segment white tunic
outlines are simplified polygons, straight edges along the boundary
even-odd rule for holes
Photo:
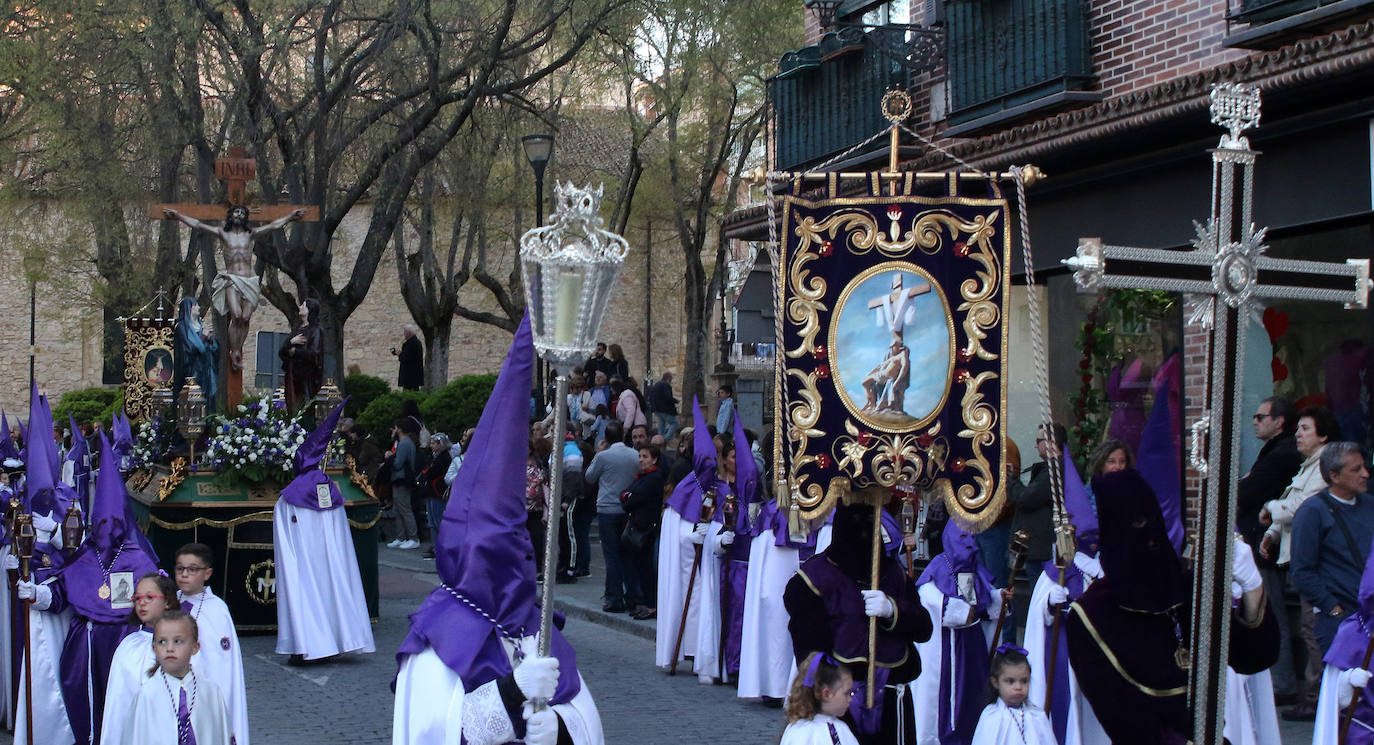
[[[1340,745],[1340,732],[1345,720],[1346,706],[1341,706],[1339,699],[1340,689],[1346,685],[1341,681],[1343,670],[1327,663],[1323,673],[1312,740],[1312,745]],[[1356,720],[1351,723],[1351,734],[1362,728],[1374,729],[1374,724]],[[1353,695],[1362,695],[1362,691],[1354,688]]]
[[[799,568],[799,552],[796,548],[776,546],[773,530],[769,529],[760,533],[751,543],[741,642],[741,657],[737,695],[742,698],[767,697],[781,699],[787,696],[794,673],[795,663],[790,634],[786,632],[789,617],[783,602],[783,595],[787,584]],[[829,545],[830,526],[825,525],[817,535],[817,553]]]
[[[422,653],[407,657],[402,664],[396,680],[392,744],[397,745],[487,745],[512,741],[514,733],[503,705],[494,691],[494,683],[479,688],[471,694],[465,694],[461,679],[428,645]],[[579,692],[569,703],[552,706],[576,745],[604,745],[601,721],[584,678]],[[482,707],[480,712],[471,711],[472,706]]]
[[[101,741],[105,743],[117,743],[126,741],[126,730],[134,703],[145,682],[149,680],[148,670],[156,666],[156,658],[152,647],[153,633],[140,627],[121,641],[112,658],[105,695],[105,702],[101,730]],[[163,705],[167,704],[165,689],[162,693]]]
[[[193,667],[199,674],[213,682],[223,695],[235,740],[237,745],[249,745],[249,726],[241,650],[236,632],[227,604],[206,587],[201,594],[186,596],[180,599],[191,604],[190,613],[197,621],[200,650],[192,660]]]
[[[276,650],[277,654],[300,654],[306,659],[317,659],[345,653],[370,653],[376,651],[354,546],[343,507],[322,511],[300,508],[280,498],[274,509],[273,529],[278,627]]]
[[[922,605],[930,616],[933,627],[933,631],[928,641],[916,643],[921,663],[921,673],[912,685],[913,691],[917,743],[921,745],[939,745],[939,695],[941,679],[945,676],[953,677],[955,671],[944,664],[944,659],[954,657],[954,647],[946,648],[943,631],[943,617],[944,595],[933,582],[927,581],[918,587],[918,596]],[[969,625],[981,624],[985,646],[990,644],[995,628],[995,620],[982,620]],[[1001,594],[994,589],[988,615],[995,619],[1001,609]],[[948,691],[954,692],[956,688],[951,681]],[[951,634],[950,646],[956,641]]]
[[[986,707],[980,717],[971,745],[1058,745],[1048,718],[1040,708],[1027,700],[1019,710],[1009,709],[1003,701],[999,699],[994,703]]]
[[[832,726],[840,745],[858,745],[858,741],[850,729],[843,721],[825,714],[817,714],[814,718],[807,720],[803,719],[790,723],[784,731],[779,745],[831,745],[836,741],[831,734]]]
[[[61,655],[72,614],[70,606],[58,614],[31,609],[29,614],[30,657],[32,666],[33,720],[44,725],[35,727],[33,745],[70,745],[74,738],[68,719],[60,685],[59,668]],[[18,699],[18,709],[15,720],[15,743],[27,743],[27,703],[21,687]],[[22,687],[25,671],[22,667],[19,680]]]
[[[1252,675],[1242,675],[1227,667],[1226,711],[1224,736],[1231,745],[1267,745],[1281,742],[1276,709],[1270,674],[1268,670]]]
[[[721,566],[728,560],[724,554],[728,547],[721,545],[723,523],[713,520],[707,526],[696,590],[693,597],[693,606],[698,607],[696,629],[696,652],[693,663],[693,670],[704,683],[707,678],[722,678],[719,657],[721,642]]]
[[[695,550],[690,538],[695,524],[685,520],[670,508],[662,512],[658,559],[657,610],[655,656],[656,666],[665,670],[670,666],[686,595],[686,588],[695,560]],[[687,620],[682,626],[684,631],[681,643],[680,660],[694,656],[696,648],[696,630],[701,602],[701,578],[699,570]]]
[[[178,723],[177,718],[180,688],[186,688],[192,728],[197,745],[227,745],[230,741],[230,726],[220,690],[204,676],[194,674],[194,665],[192,671],[179,681],[159,670],[151,677],[145,677],[130,710],[122,741],[111,739],[107,733],[102,733],[102,743],[109,745],[178,745]]]
[[[12,679],[9,672],[13,667],[11,638],[13,633],[11,621],[12,615],[11,608],[16,599],[6,580],[5,586],[0,593],[0,694],[3,698],[0,702],[0,710],[6,729],[13,729],[15,719],[11,704],[13,700]],[[7,505],[11,491],[7,489],[0,489],[0,499]],[[5,546],[0,551],[0,559],[11,554],[11,546]]]
[[[1047,684],[1048,665],[1045,641],[1052,631],[1044,622],[1050,587],[1057,583],[1050,573],[1041,572],[1028,607],[1024,642],[1031,668],[1031,681],[1028,700],[1038,705],[1044,703]],[[1065,728],[1066,742],[1062,745],[1110,745],[1110,740],[1094,714],[1091,706],[1081,691],[1075,675],[1070,665],[1068,669],[1056,669],[1056,675],[1068,675],[1071,700],[1068,711],[1068,721]]]

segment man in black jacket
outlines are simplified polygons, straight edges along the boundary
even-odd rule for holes
[[[424,385],[424,362],[422,345],[416,335],[416,327],[407,323],[403,328],[404,342],[399,352],[393,347],[391,351],[393,355],[397,355],[399,359],[398,387],[407,390],[418,390]]]
[[[1038,578],[1042,562],[1052,559],[1051,549],[1054,541],[1053,504],[1049,469],[1047,463],[1050,457],[1059,457],[1068,434],[1062,425],[1055,423],[1049,431],[1043,426],[1037,429],[1036,448],[1042,460],[1031,467],[1029,482],[1023,486],[1016,479],[1008,482],[1007,500],[1015,509],[1011,527],[1012,534],[1023,529],[1029,538],[1025,555],[1026,578],[1032,589]]]
[[[1298,419],[1294,406],[1284,397],[1272,396],[1261,401],[1252,418],[1255,436],[1265,442],[1250,471],[1237,482],[1237,527],[1247,543],[1254,549],[1259,548],[1265,529],[1259,522],[1259,513],[1266,502],[1279,498],[1299,470],[1304,459],[1297,449],[1294,433]],[[1255,550],[1255,560],[1264,581],[1265,590],[1274,611],[1280,634],[1279,658],[1270,671],[1276,699],[1281,706],[1295,699],[1297,690],[1286,609],[1287,565],[1279,566]]]

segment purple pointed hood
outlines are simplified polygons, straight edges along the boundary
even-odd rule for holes
[[[131,429],[131,423],[121,410],[115,414],[112,424],[113,438],[112,446],[114,453],[122,460],[131,457],[133,453],[134,440]]]
[[[90,464],[87,456],[89,452],[87,443],[73,418],[69,412],[69,424],[72,434],[72,446],[64,460],[76,463],[79,472]]]
[[[97,545],[103,551],[112,547],[118,548],[131,533],[139,533],[137,525],[132,519],[128,504],[128,494],[109,441],[101,434],[101,465],[96,478],[96,487],[89,518],[89,530],[85,543]]]
[[[31,391],[28,433],[41,433],[25,440],[26,483],[24,501],[26,511],[35,511],[46,514],[57,509],[56,485],[58,481],[59,461],[55,442],[52,437],[53,426],[51,412],[46,399],[39,394],[35,383]]]
[[[1373,544],[1358,587],[1358,598],[1359,608],[1341,623],[1330,647],[1324,657],[1324,661],[1340,669],[1349,669],[1364,666],[1364,654],[1371,638],[1371,625],[1374,621],[1374,546]]]
[[[314,430],[301,443],[293,457],[296,476],[281,492],[281,498],[295,506],[319,511],[335,509],[344,505],[345,500],[340,489],[322,469],[320,463],[327,450],[346,402],[339,403]],[[321,490],[321,486],[327,493],[327,497]]]
[[[1098,518],[1088,494],[1088,490],[1075,466],[1067,446],[1065,446],[1062,461],[1064,469],[1064,499],[1065,507],[1078,539],[1079,549],[1090,555],[1097,554],[1096,546],[1098,535]]]
[[[738,535],[757,535],[757,527],[749,524],[749,506],[760,499],[760,488],[759,470],[753,456],[740,418],[736,415],[733,419],[733,434],[732,438],[735,456],[735,480],[730,487],[736,499],[736,511],[734,524],[729,528]],[[716,519],[723,521],[725,500],[719,500],[716,509]]]
[[[973,575],[976,604],[985,608],[989,606],[994,590],[993,577],[979,559],[979,548],[975,536],[956,518],[951,516],[942,533],[943,553],[932,559],[916,582],[917,587],[931,581],[946,597],[961,597],[958,579],[958,574],[967,573]]]
[[[1158,498],[1170,541],[1176,552],[1181,552],[1184,538],[1182,515],[1182,481],[1179,433],[1170,409],[1170,399],[1178,385],[1178,374],[1169,374],[1162,377],[1155,388],[1152,409],[1141,437],[1140,450],[1137,457],[1137,467]]]
[[[0,460],[11,459],[18,459],[20,456],[18,449],[13,442],[9,425],[8,418],[3,409],[0,409]]]
[[[536,584],[536,559],[527,528],[525,502],[529,396],[535,357],[528,314],[518,328],[491,395],[480,418],[469,452],[453,483],[436,544],[437,570],[442,583],[411,617],[410,632],[398,652],[398,664],[408,655],[422,652],[427,643],[462,680],[467,691],[512,672],[501,640],[536,634],[540,621]],[[580,689],[575,654],[557,628],[552,639],[553,654],[560,659],[560,677],[555,702],[567,702]]]
[[[704,485],[714,484],[716,477],[716,452],[714,443],[707,428],[698,400],[694,396],[692,405],[694,426],[693,433],[693,473],[678,483],[665,503],[685,521],[696,523],[700,517],[702,497],[705,491]]]

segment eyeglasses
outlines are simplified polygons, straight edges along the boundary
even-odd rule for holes
[[[1267,418],[1273,418],[1271,414],[1265,413],[1257,413],[1252,416],[1253,421],[1257,423]]]
[[[175,567],[175,573],[179,575],[192,574],[208,569],[210,567],[202,566],[179,566],[181,565]]]
[[[137,603],[146,601],[159,600],[165,599],[165,596],[160,594],[136,594],[132,596],[133,602]]]

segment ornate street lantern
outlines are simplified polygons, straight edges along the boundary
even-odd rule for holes
[[[80,546],[84,536],[83,518],[79,508],[74,503],[68,510],[61,524],[63,546],[68,549],[74,549]]]
[[[623,237],[602,229],[602,219],[597,215],[603,190],[560,183],[555,186],[557,208],[547,226],[533,228],[522,236],[520,258],[534,345],[539,355],[557,370],[551,494],[561,494],[563,440],[567,425],[568,375],[593,351],[608,301],[629,248]],[[538,654],[549,655],[558,518],[548,519],[543,563],[544,579]],[[547,706],[547,701],[531,701],[537,711]]]
[[[177,407],[177,429],[187,441],[190,447],[190,456],[189,461],[193,466],[195,462],[194,451],[196,442],[205,429],[206,400],[203,391],[197,384],[194,377],[189,377],[182,389]]]

